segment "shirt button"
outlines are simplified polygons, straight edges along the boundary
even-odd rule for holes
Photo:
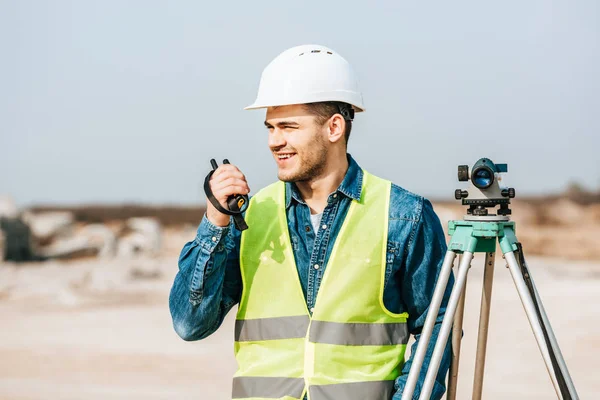
[[[337,198],[337,193],[332,196],[335,198]]]
[[[317,264],[315,264],[314,267],[315,269],[319,269],[320,266]]]
[[[322,229],[326,229],[327,227],[326,223],[325,225],[324,223],[322,226]]]
[[[217,238],[213,236],[212,239],[213,242],[216,242],[217,240]]]
[[[314,307],[311,307],[310,310],[311,313],[314,313]]]

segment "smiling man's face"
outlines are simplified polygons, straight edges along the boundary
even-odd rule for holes
[[[266,115],[265,124],[269,132],[269,147],[273,154],[278,167],[278,179],[287,182],[296,182],[309,181],[319,176],[325,168],[328,154],[327,124],[318,125],[316,117],[308,112],[303,105],[288,105],[290,106],[268,107]]]

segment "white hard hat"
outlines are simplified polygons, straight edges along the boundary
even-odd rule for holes
[[[352,105],[357,113],[365,110],[362,95],[358,87],[356,75],[347,61],[336,52],[324,46],[318,45],[302,45],[288,49],[275,58],[264,70],[261,77],[257,98],[254,103],[244,108],[247,110],[286,105],[333,101],[343,102]]]

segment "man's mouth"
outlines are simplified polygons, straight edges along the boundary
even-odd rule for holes
[[[278,162],[282,163],[292,158],[297,154],[295,153],[277,153],[275,155]]]

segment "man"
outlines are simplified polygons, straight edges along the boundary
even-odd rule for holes
[[[415,350],[446,249],[444,233],[429,201],[362,170],[346,151],[354,114],[365,110],[353,70],[339,54],[324,46],[306,45],[286,50],[271,62],[263,72],[256,102],[245,109],[266,108],[265,125],[268,131],[268,144],[277,164],[279,181],[253,195],[245,217],[250,229],[241,232],[210,203],[194,240],[184,245],[179,262],[179,269],[169,298],[175,331],[185,340],[199,340],[215,332],[232,306],[239,303],[235,332],[235,353],[239,368],[233,380],[233,399],[388,400],[400,400],[412,360],[403,361],[409,334],[416,335]],[[250,193],[244,174],[233,165],[221,165],[209,181],[215,197],[223,206],[230,195]],[[452,284],[450,280],[414,396],[418,397]],[[450,363],[450,349],[447,345],[431,398],[440,399],[445,390],[445,377]]]

